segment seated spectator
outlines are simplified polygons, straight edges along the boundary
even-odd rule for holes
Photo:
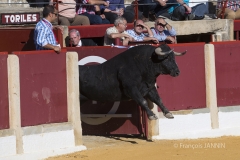
[[[176,43],[175,37],[173,36],[176,36],[176,32],[175,29],[162,18],[160,17],[158,17],[155,22],[155,28],[153,28],[151,29],[155,38],[156,38],[160,41],[169,41],[171,43]],[[167,30],[165,28],[166,26]]]
[[[166,0],[139,0],[138,3],[142,5],[139,5],[138,7],[139,11],[143,12],[142,13],[142,19],[144,22],[148,22],[149,20],[149,19],[153,21],[155,20],[155,15],[156,17],[155,13],[157,8],[159,8],[165,12],[164,8],[169,8],[171,4],[169,5],[168,5],[165,3],[169,0],[164,1]],[[151,4],[149,5],[143,5],[145,4]],[[153,17],[154,19],[151,18]]]
[[[123,44],[124,46],[128,45],[129,41],[133,41],[134,39],[129,35],[128,34],[125,30],[127,26],[127,22],[125,18],[121,17],[119,17],[115,20],[114,25],[114,26],[107,29],[104,37],[104,45],[110,45],[114,44],[115,40],[115,38],[121,38],[123,40]]]
[[[217,9],[217,13],[218,17],[222,18],[223,16],[226,19],[240,19],[240,1],[238,0],[227,0],[229,1],[218,0]],[[226,7],[224,11],[224,6]]]
[[[127,33],[134,38],[134,41],[153,41],[155,43],[159,43],[159,41],[155,38],[154,37],[152,32],[150,28],[145,24],[144,23],[142,20],[139,19],[135,21],[134,24],[134,29],[131,29],[127,30]],[[147,36],[143,33],[143,29],[146,28],[148,33],[148,36]]]
[[[59,4],[58,3],[59,17],[59,24],[62,25],[70,26],[83,25],[90,25],[89,18],[83,15],[77,15],[76,12],[76,4],[75,0],[58,0]],[[50,0],[50,4],[53,4],[53,0]]]
[[[77,0],[77,3],[81,3],[77,8],[77,14],[80,15],[84,15],[88,17],[90,21],[90,24],[108,24],[110,23],[105,17],[100,15],[101,14],[95,14],[96,8],[95,10],[95,6],[97,7],[99,5],[103,5],[107,7],[110,5],[105,1],[101,0]],[[88,4],[86,5],[83,4]]]
[[[192,7],[189,7],[188,2],[189,4],[189,0],[177,0],[178,5],[177,3],[169,8],[167,13],[164,13],[168,15],[169,14],[170,19],[177,21],[188,20],[198,20],[203,19],[208,12],[207,7],[204,3],[201,3],[196,5]],[[155,15],[159,16],[157,15],[163,15],[165,14],[160,11]]]
[[[107,7],[101,6],[101,11],[103,11],[104,16],[105,14],[106,19],[108,19],[109,20],[111,24],[113,24],[117,17],[120,16],[124,17],[127,21],[127,23],[132,23],[134,19],[134,14],[131,12],[125,10],[124,1],[125,0],[108,0],[109,4],[109,6]]]
[[[146,2],[154,4],[150,6],[145,8],[141,7],[139,8],[140,12],[142,8],[143,14],[143,19],[144,21],[148,21],[149,19],[154,20],[160,15],[164,16],[168,18],[176,21],[187,20],[191,20],[196,19],[194,20],[203,19],[204,17],[204,15],[208,13],[206,5],[203,3],[197,5],[191,8],[188,4],[189,2],[189,0],[157,0],[156,2],[147,2],[152,0],[140,0],[139,3],[143,3],[141,4],[148,3]]]
[[[89,46],[97,46],[97,44],[91,39],[82,39],[81,41],[81,37],[79,31],[75,29],[73,29],[69,31],[70,44],[74,47]]]

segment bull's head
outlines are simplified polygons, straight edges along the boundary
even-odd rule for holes
[[[168,74],[174,77],[179,75],[180,73],[179,69],[175,61],[175,56],[180,56],[185,54],[186,52],[186,51],[181,53],[175,52],[174,53],[173,49],[171,50],[169,46],[165,44],[162,45],[155,49],[155,52],[157,56],[157,59],[162,63],[159,63],[161,69],[160,74]]]

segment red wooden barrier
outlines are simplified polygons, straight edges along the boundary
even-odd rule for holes
[[[95,103],[89,100],[86,104],[82,105],[81,104],[82,122],[83,134],[88,135],[98,135],[121,134],[142,134],[145,126],[142,125],[141,117],[139,108],[137,104],[133,101],[129,101],[121,102],[116,108],[116,103],[105,103],[103,104],[99,102]],[[74,51],[78,52],[79,58],[79,63],[83,65],[93,63],[100,63],[111,58],[120,53],[126,50],[126,48],[118,48],[107,46],[97,47],[79,47],[67,48],[68,51]],[[104,114],[108,115],[110,112],[116,115],[131,115],[131,117],[108,118],[104,117],[93,118],[89,117],[85,117],[84,114]]]
[[[200,108],[206,108],[206,98],[205,87],[206,89],[205,81],[205,77],[204,54],[204,43],[186,43],[184,44],[176,44],[168,45],[172,48],[177,52],[181,52],[187,50],[187,54],[183,56],[176,57],[176,61],[180,70],[180,75],[177,77],[175,77],[160,75],[157,80],[157,84],[159,87],[158,92],[163,101],[163,102],[168,109],[173,111],[176,110],[182,110]]]
[[[18,52],[12,52],[19,57],[20,73],[20,83],[21,115],[21,121],[22,127],[42,124],[53,123],[67,122],[67,99],[66,76],[66,50],[62,50],[61,54],[57,54],[53,51],[40,51]]]
[[[0,130],[3,129],[8,129],[9,127],[9,110],[8,93],[8,80],[7,63],[7,52],[0,52],[0,72],[1,76],[0,81],[0,89],[1,87],[0,94]]]
[[[9,53],[10,53],[14,51],[26,51],[35,50],[34,39],[34,27],[9,27],[7,28],[0,28],[0,33],[1,37],[5,37],[0,39],[0,51],[6,51]],[[59,43],[63,46],[63,38],[62,34],[60,30],[54,30],[54,32]]]
[[[228,106],[239,105],[240,103],[240,72],[240,67],[239,63],[240,57],[239,50],[240,46],[240,42],[238,41],[233,41],[229,42],[215,42],[211,44],[214,44],[215,52],[216,77],[217,93],[217,102],[218,106]]]
[[[107,28],[114,26],[113,24],[104,24],[100,25],[96,25],[82,26],[68,26],[69,31],[70,30],[72,29],[76,29],[80,32],[81,38],[89,38],[104,37],[105,33]],[[133,27],[133,23],[129,23],[128,22],[126,30],[127,29],[132,29]]]
[[[238,42],[239,38],[240,26],[240,20],[234,20],[234,31],[236,35],[236,39]]]

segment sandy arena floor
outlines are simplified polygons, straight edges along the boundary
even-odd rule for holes
[[[184,140],[156,140],[153,142],[149,142],[140,138],[128,137],[109,137],[87,136],[83,137],[84,144],[88,149],[88,150],[62,156],[49,158],[48,160],[231,160],[240,160],[240,137],[225,137],[210,139]]]

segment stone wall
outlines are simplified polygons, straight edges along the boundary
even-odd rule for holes
[[[29,4],[26,3],[29,3],[25,0],[1,0],[1,3],[0,2],[0,7],[9,7],[7,6],[12,7],[29,7]],[[5,3],[9,3],[10,4],[7,4]],[[1,4],[2,3],[3,3],[5,4]]]

